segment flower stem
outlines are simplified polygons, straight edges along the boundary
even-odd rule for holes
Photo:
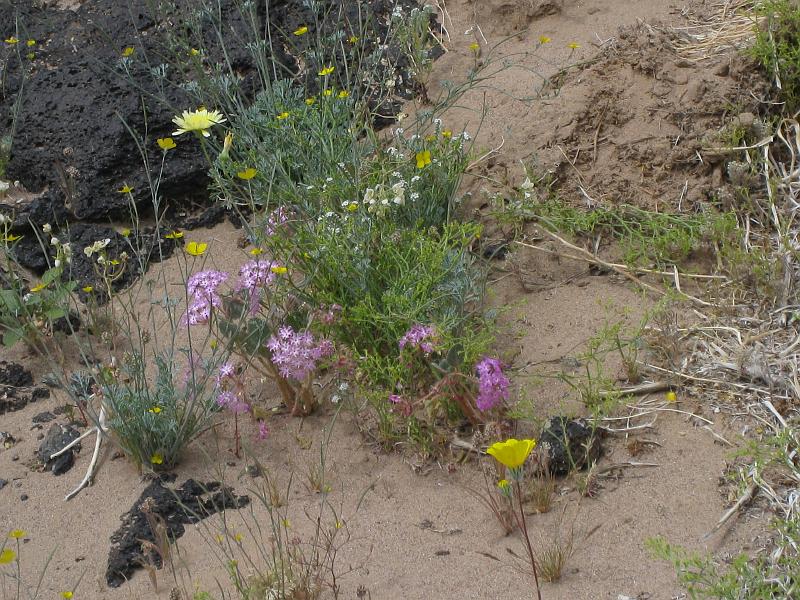
[[[514,487],[519,507],[519,517],[518,519],[520,527],[523,532],[530,563],[532,568],[536,589],[537,599],[542,600],[535,557],[534,556],[527,528],[523,507],[520,480],[515,480]]]

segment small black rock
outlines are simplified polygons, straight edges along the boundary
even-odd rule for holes
[[[8,483],[8,481],[4,479],[0,478],[0,490],[2,490]]]
[[[54,459],[50,459],[51,455],[57,452],[79,437],[79,432],[72,426],[63,426],[55,422],[49,430],[37,453],[40,461],[50,470],[56,475],[60,475],[68,471],[74,465],[74,453],[80,449],[80,444],[76,445],[68,451],[60,455]]]
[[[555,416],[550,419],[540,435],[540,442],[547,454],[543,461],[550,473],[557,475],[564,475],[576,469],[582,469],[587,467],[598,459],[601,453],[600,441],[595,432],[582,420],[578,419],[574,420],[564,416]]]
[[[20,500],[23,501],[23,502],[28,500],[29,498],[30,497],[26,494],[22,494],[20,497]]]
[[[53,413],[48,411],[44,411],[35,415],[32,419],[32,423],[47,423],[57,418]]]

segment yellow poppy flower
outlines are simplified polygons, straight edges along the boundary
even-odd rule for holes
[[[186,246],[186,252],[193,256],[199,256],[203,255],[206,251],[208,247],[208,243],[201,243],[190,241]]]
[[[90,293],[94,290],[93,286],[89,285],[82,287],[82,291],[83,291],[86,293]]]
[[[122,52],[122,56],[125,57],[129,57],[134,54],[135,49],[131,46],[127,46]]]
[[[339,99],[343,99],[348,97],[349,96],[349,92],[345,90],[343,90],[339,92],[337,96]]]
[[[323,95],[327,97],[328,97],[332,96],[333,92],[331,89],[326,89],[323,91]]]
[[[271,271],[276,274],[284,274],[288,271],[287,267],[283,266],[271,266]]]
[[[14,529],[9,533],[9,537],[13,539],[20,539],[24,538],[27,534],[28,533],[23,530],[19,529]]]
[[[416,160],[416,165],[418,169],[421,169],[430,164],[431,164],[431,154],[429,150],[425,150],[421,152],[417,152],[415,156]]]
[[[195,111],[184,111],[180,117],[176,116],[172,120],[179,128],[171,135],[181,135],[188,132],[196,132],[200,133],[205,137],[209,137],[211,133],[207,130],[216,125],[227,121],[219,111],[209,111],[205,108],[200,108]]]
[[[305,104],[309,106],[313,105],[314,104],[316,100],[314,97],[310,97],[305,99]]]
[[[318,74],[321,76],[326,76],[331,74],[335,70],[335,66],[329,66],[320,70]]]
[[[543,45],[551,42],[551,38],[543,35],[539,37],[539,43]]]
[[[353,44],[357,43],[359,39],[357,36],[353,35],[352,35],[348,38],[348,42],[352,44]]]
[[[261,248],[254,248],[249,251],[249,254],[253,256],[257,256],[263,253],[263,249]]]
[[[12,562],[15,558],[16,554],[13,550],[6,548],[0,552],[0,564],[8,564]]]
[[[184,233],[179,231],[174,231],[170,233],[165,235],[165,239],[179,239],[184,237]]]
[[[570,42],[572,43],[568,44],[568,48],[572,49],[573,50],[580,48],[580,46],[579,44],[575,42]]]
[[[672,403],[677,401],[677,394],[673,391],[669,390],[666,394],[666,399],[667,401]]]
[[[69,600],[73,599],[74,595],[72,591],[65,591],[61,592],[61,597],[66,600]]]
[[[163,456],[159,453],[154,453],[150,458],[150,462],[155,465],[159,465],[163,464]]]
[[[41,283],[31,288],[30,291],[32,293],[37,293],[43,290],[47,287],[47,284],[43,283]]]
[[[294,31],[293,30],[293,35],[297,36],[301,36],[307,33],[308,31],[308,27],[306,26],[302,26]]]
[[[28,39],[26,42],[26,44],[28,47],[32,47],[36,45],[36,40],[32,39]]]
[[[176,147],[176,143],[174,141],[170,136],[165,138],[157,138],[157,144],[162,150],[167,151]]]
[[[256,168],[249,167],[237,173],[237,177],[245,181],[250,180],[254,178],[258,172]]]
[[[288,118],[289,116],[289,112],[285,111],[277,115],[276,118],[278,120],[283,120]]]
[[[122,194],[128,194],[134,191],[134,188],[126,184],[121,188],[117,191]]]
[[[160,407],[156,406],[155,406],[151,408],[147,411],[153,414],[159,414],[162,410]]]
[[[530,439],[519,440],[511,438],[503,442],[497,442],[488,448],[487,453],[492,456],[499,462],[510,469],[516,469],[522,466],[536,444],[536,440]]]
[[[4,40],[6,44],[13,45],[17,44],[20,40],[14,36],[11,36],[11,37]]]

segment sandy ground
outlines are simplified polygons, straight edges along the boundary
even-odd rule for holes
[[[518,536],[505,537],[491,514],[464,489],[484,485],[476,463],[416,465],[413,458],[383,453],[366,443],[346,410],[338,414],[326,451],[332,502],[342,508],[343,535],[350,540],[339,549],[340,597],[384,599],[533,598],[530,579],[512,569],[508,548],[521,555],[524,550]],[[594,499],[580,498],[573,479],[559,480],[552,511],[528,517],[533,537],[546,545],[559,530],[562,537],[574,531],[574,551],[560,583],[543,585],[545,599],[683,598],[671,566],[652,560],[644,548],[646,538],[665,534],[672,542],[725,555],[747,547],[762,523],[744,521],[704,543],[700,541],[726,508],[717,483],[734,449],[722,446],[683,413],[662,413],[648,438],[659,443],[650,453],[631,459],[623,439],[608,439],[600,468],[636,460],[658,466],[612,470]],[[529,160],[546,130],[553,130],[554,114],[572,114],[591,85],[579,76],[565,85],[563,95],[533,101],[542,79],[567,63],[593,56],[622,26],[659,20],[681,24],[684,5],[660,1],[566,0],[555,14],[527,17],[527,2],[447,2],[443,22],[450,33],[449,51],[433,67],[430,84],[461,76],[474,57],[468,47],[478,36],[483,51],[506,36],[522,31],[503,45],[501,52],[519,57],[522,65],[497,74],[489,89],[473,92],[447,118],[447,127],[475,131],[484,100],[489,110],[477,141],[481,148],[502,147],[486,173],[518,183],[523,179],[519,160]],[[57,396],[0,418],[0,428],[20,440],[14,447],[0,451],[0,477],[11,481],[0,493],[0,530],[22,528],[29,533],[22,552],[26,573],[39,573],[52,553],[42,597],[70,588],[83,573],[76,599],[168,598],[176,582],[213,591],[226,577],[213,540],[221,519],[217,516],[189,529],[176,545],[174,578],[168,569],[159,572],[156,591],[144,570],[119,589],[107,589],[104,578],[109,539],[146,484],[124,459],[106,460],[94,485],[66,504],[62,498],[79,481],[91,455],[86,444],[73,470],[59,477],[30,470],[40,431],[32,429],[31,416],[60,404]],[[575,395],[565,384],[535,377],[541,367],[574,355],[599,328],[618,319],[634,326],[651,305],[639,292],[607,276],[588,276],[583,265],[517,254],[532,275],[552,285],[528,292],[516,277],[499,278],[492,290],[493,303],[508,307],[506,351],[513,355],[518,393],[532,402],[538,416],[582,411]],[[281,415],[272,420],[270,438],[252,447],[256,457],[283,484],[295,473],[288,511],[292,529],[303,539],[314,529],[304,513],[313,514],[321,496],[304,485],[306,472],[319,461],[320,447],[332,422],[333,407],[302,421]],[[226,422],[195,444],[180,467],[177,479],[224,480],[242,494],[264,481],[245,474],[246,463],[230,453],[232,422]],[[238,234],[228,225],[213,230],[192,232],[191,238],[212,242],[208,266],[232,270],[245,258],[234,242]],[[229,529],[243,533],[243,548],[253,549],[246,510],[226,514]],[[267,512],[250,491],[252,519],[267,524]],[[707,399],[681,397],[677,408],[701,411]],[[714,432],[736,441],[737,433],[711,414]],[[24,359],[40,377],[48,367],[15,351],[6,358]],[[467,177],[464,187],[478,197],[489,183]],[[612,153],[592,160],[591,172],[600,171],[597,161],[621,160]],[[627,127],[653,128],[641,113]],[[274,390],[263,389],[264,403],[275,404]],[[676,186],[663,204],[673,204],[681,189]],[[174,264],[169,260],[162,268],[174,279]],[[531,1],[530,15],[548,2]],[[247,423],[244,435],[253,437],[254,425]],[[581,201],[576,187],[563,190]],[[537,41],[543,34],[553,41],[540,46]]]

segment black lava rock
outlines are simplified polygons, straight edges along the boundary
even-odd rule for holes
[[[122,525],[111,537],[111,545],[105,579],[110,587],[118,587],[130,578],[134,571],[149,563],[160,568],[163,564],[157,552],[143,550],[143,542],[156,543],[155,537],[145,513],[149,513],[150,518],[163,523],[169,540],[174,540],[182,536],[185,531],[185,524],[193,524],[224,509],[239,509],[250,503],[247,495],[237,496],[232,489],[217,482],[200,483],[190,478],[175,490],[165,485],[175,480],[175,476],[164,475],[149,484],[129,511],[122,516]]]
[[[19,364],[2,360],[0,363],[0,384],[15,387],[25,387],[33,385],[33,378],[31,372]]]
[[[27,387],[16,387],[0,385],[0,415],[19,410],[31,403],[42,399],[49,398],[50,394],[49,389],[43,386],[39,386],[31,388]]]
[[[551,474],[558,475],[565,475],[577,469],[582,469],[587,467],[598,459],[601,453],[600,441],[595,432],[591,429],[581,420],[573,420],[565,416],[555,416],[550,419],[542,431],[540,437],[540,443],[547,453],[542,461]]]
[[[37,424],[46,423],[56,419],[57,417],[52,412],[47,411],[36,414],[32,419],[32,422]]]
[[[57,476],[62,474],[71,469],[74,463],[74,456],[75,452],[80,450],[80,443],[54,459],[50,459],[51,455],[57,452],[79,437],[79,432],[71,426],[64,426],[56,423],[51,426],[37,453],[39,460],[50,470]]]

